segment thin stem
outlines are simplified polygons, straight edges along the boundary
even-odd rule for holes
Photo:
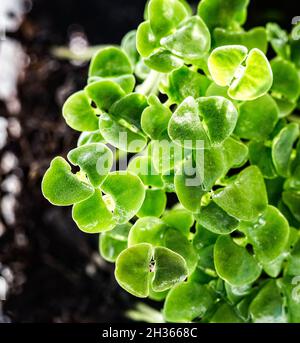
[[[137,321],[151,323],[164,323],[163,315],[158,311],[147,305],[139,302],[134,310],[130,310],[126,312],[126,316],[130,319]]]
[[[136,87],[136,92],[142,94],[146,96],[148,96],[152,94],[157,94],[158,92],[158,88],[162,75],[162,74],[156,71],[152,70],[151,71],[145,81],[140,85]]]

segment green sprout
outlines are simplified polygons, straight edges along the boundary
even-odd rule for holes
[[[115,264],[115,277],[121,287],[136,297],[150,299],[161,303],[161,314],[141,304],[127,314],[136,320],[175,322],[223,323],[260,322],[300,322],[300,295],[295,291],[300,273],[300,144],[299,136],[300,84],[300,44],[293,39],[294,35],[283,30],[275,22],[246,31],[242,26],[246,21],[248,0],[202,0],[195,14],[185,0],[148,0],[143,23],[124,37],[120,46],[104,46],[92,57],[86,87],[67,98],[63,108],[63,117],[70,127],[81,133],[76,147],[68,153],[67,158],[57,157],[52,161],[42,180],[42,193],[55,206],[72,206],[72,216],[79,229],[90,234],[99,234],[99,251],[104,260]]]

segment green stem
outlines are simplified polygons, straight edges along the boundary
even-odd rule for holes
[[[152,70],[151,71],[145,81],[140,85],[136,87],[136,92],[142,94],[146,96],[148,96],[152,94],[157,94],[158,92],[158,87],[161,80],[162,74],[156,71]]]
[[[135,309],[127,311],[126,314],[127,317],[135,321],[151,323],[164,323],[163,315],[158,311],[147,305],[142,303],[138,303]]]

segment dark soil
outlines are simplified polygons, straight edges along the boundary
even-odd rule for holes
[[[75,66],[68,62],[59,61],[50,54],[49,49],[52,45],[66,44],[71,30],[83,28],[92,44],[119,42],[123,34],[136,27],[142,19],[144,1],[68,0],[34,0],[33,8],[15,37],[20,40],[30,59],[30,63],[19,86],[19,96],[22,108],[17,118],[21,125],[21,138],[11,136],[5,149],[0,153],[1,157],[5,151],[13,151],[20,162],[13,172],[22,180],[22,190],[18,198],[16,213],[16,223],[12,225],[4,222],[5,232],[0,238],[0,265],[10,268],[13,276],[7,300],[3,302],[3,311],[8,321],[19,322],[122,322],[127,320],[124,316],[124,311],[132,306],[137,300],[121,290],[115,281],[113,274],[113,265],[105,263],[98,255],[98,237],[84,234],[77,229],[71,218],[70,208],[60,208],[52,206],[42,197],[40,189],[41,178],[53,157],[57,155],[66,156],[67,152],[75,146],[78,135],[66,126],[61,116],[61,106],[68,95],[84,86],[88,66]],[[274,2],[266,1],[253,1],[256,5],[250,9],[254,24],[264,24],[267,14],[261,6],[274,7]],[[267,15],[275,20],[277,18],[287,25],[293,16],[299,14],[292,11],[290,16],[279,10]],[[5,117],[11,117],[0,103],[0,114]]]

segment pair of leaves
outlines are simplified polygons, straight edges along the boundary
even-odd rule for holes
[[[72,173],[70,165],[61,157],[55,158],[51,163],[50,167],[45,174],[42,183],[42,190],[44,195],[52,204],[60,206],[66,206],[73,205],[73,218],[80,229],[86,232],[93,233],[110,230],[118,223],[125,223],[135,215],[143,204],[145,193],[144,187],[140,179],[136,176],[127,172],[114,172],[104,176],[96,173],[93,168],[96,167],[90,157],[90,151],[81,151],[89,146],[82,146],[71,152],[72,160],[79,164],[87,173],[91,181],[98,186],[101,185],[101,189],[112,203],[112,208],[107,204],[103,198],[101,191],[91,186],[85,176],[80,178]]]
[[[116,261],[115,277],[121,287],[130,293],[138,297],[147,297],[150,291],[150,287],[156,292],[162,292],[185,280],[187,273],[187,269],[185,261],[180,255],[164,247],[157,247],[153,248],[150,244],[145,243],[141,243],[128,248],[119,255]],[[153,267],[149,266],[153,260]]]
[[[174,142],[184,147],[198,149],[208,148],[212,146],[221,144],[224,140],[230,136],[234,129],[237,121],[238,114],[236,109],[230,101],[221,97],[201,97],[196,100],[192,97],[187,97],[180,105],[173,114],[169,122],[168,131],[169,135]],[[197,146],[202,141],[205,146]]]
[[[194,250],[192,245],[184,234],[178,230],[174,228],[168,226],[164,220],[154,217],[143,217],[138,220],[133,226],[130,231],[128,239],[128,246],[133,246],[137,244],[144,243],[148,243],[154,246],[163,246],[177,253],[183,257],[186,262],[188,269],[190,275],[195,268],[197,262],[197,258]]]
[[[148,67],[163,73],[167,73],[183,65],[184,61],[187,62],[199,59],[210,50],[210,34],[206,26],[200,17],[196,16],[189,17],[189,12],[186,7],[181,1],[175,0],[150,0],[147,10],[147,20],[138,27],[137,34],[137,48],[140,54],[145,58],[145,62]]]
[[[255,48],[248,52],[248,50],[245,46],[239,45],[230,45],[219,47],[213,50],[208,59],[208,68],[215,83],[221,87],[229,86],[228,94],[231,98],[236,100],[247,101],[256,99],[267,93],[271,88],[273,81],[273,76],[271,67],[268,60],[261,50]],[[245,66],[243,66],[243,62],[245,62]]]

